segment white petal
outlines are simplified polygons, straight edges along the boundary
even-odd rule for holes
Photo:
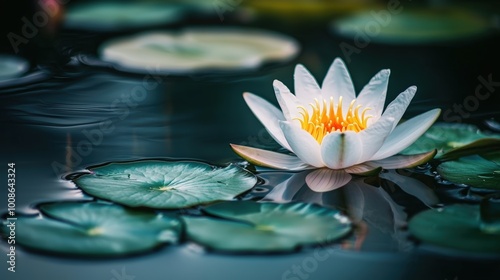
[[[355,97],[355,90],[351,78],[347,69],[344,63],[340,58],[336,58],[330,67],[324,80],[322,86],[321,93],[324,99],[329,100],[332,96],[336,103],[341,95],[343,98],[343,108],[348,108],[349,104]]]
[[[301,161],[298,157],[270,151],[240,145],[230,144],[235,153],[245,159],[249,162],[256,165],[261,166],[279,169],[296,171],[308,169],[313,168]]]
[[[276,97],[278,101],[286,120],[290,121],[300,116],[298,107],[301,105],[296,96],[292,94],[288,88],[281,82],[277,80],[274,80],[273,85],[275,91]]]
[[[331,169],[341,169],[359,163],[362,156],[362,142],[357,132],[347,131],[342,133],[335,132],[331,133],[324,137],[321,146],[321,155],[324,163]]]
[[[351,174],[362,175],[370,175],[378,169],[381,167],[372,165],[369,163],[359,163],[361,164],[354,165],[344,169],[347,172]]]
[[[383,117],[391,117],[395,120],[393,125],[393,129],[397,124],[400,120],[414,96],[416,92],[417,88],[416,86],[411,86],[406,90],[398,95],[395,100],[392,101],[387,107],[382,116]]]
[[[357,105],[361,105],[365,108],[371,108],[367,113],[373,117],[372,121],[376,121],[382,114],[386,97],[387,89],[389,80],[390,72],[389,68],[382,70],[373,77],[367,85],[362,89],[357,98]]]
[[[315,170],[310,173],[306,176],[306,183],[313,191],[318,192],[325,192],[333,190],[341,187],[347,184],[351,180],[352,176],[346,172],[342,170],[334,170],[324,168]]]
[[[366,129],[358,133],[358,137],[360,138],[362,146],[361,147],[361,157],[357,163],[361,163],[371,159],[376,152],[380,149],[391,132],[393,127],[394,119],[391,117],[383,117],[373,124]]]
[[[295,93],[297,97],[304,106],[309,105],[307,104],[314,103],[314,98],[321,99],[321,91],[317,82],[308,70],[302,65],[298,64],[295,68],[294,76],[295,88]]]
[[[389,157],[384,159],[372,161],[367,162],[367,164],[375,166],[379,166],[385,169],[391,169],[408,168],[417,166],[426,162],[432,159],[436,153],[436,149],[427,153],[423,153],[414,155],[397,155]]]
[[[291,149],[287,142],[279,125],[279,121],[281,121],[285,119],[282,112],[270,103],[262,98],[256,95],[249,93],[244,93],[243,96],[247,104],[250,108],[254,114],[264,126],[274,140],[280,144],[283,147],[291,151]]]
[[[280,122],[280,125],[283,132],[287,141],[290,145],[294,153],[304,162],[310,165],[317,167],[324,167],[325,165],[321,159],[321,152],[319,143],[307,132],[298,126],[292,123],[288,122]]]
[[[387,138],[382,146],[376,154],[372,158],[372,160],[376,160],[386,158],[398,153],[409,146],[418,139],[421,135],[425,133],[430,126],[435,122],[439,115],[441,110],[439,109],[434,109],[417,116],[397,126]]]

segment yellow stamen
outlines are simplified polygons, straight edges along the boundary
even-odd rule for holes
[[[325,100],[320,101],[315,98],[314,103],[309,104],[312,110],[308,111],[305,107],[301,106],[298,107],[300,116],[296,119],[300,122],[302,128],[309,133],[316,139],[318,143],[321,143],[324,137],[330,133],[336,131],[341,132],[350,131],[359,132],[367,128],[368,120],[372,117],[366,114],[370,108],[364,108],[360,113],[361,105],[355,106],[356,100],[352,100],[344,116],[342,109],[342,96],[341,96],[336,106],[332,96],[329,101]]]
[[[158,188],[157,189],[157,190],[162,191],[167,191],[176,190],[174,189],[176,188],[167,186],[163,186]]]
[[[91,228],[86,231],[87,235],[91,236],[95,236],[100,235],[104,233],[104,230],[102,228],[98,227],[94,227],[92,228]]]
[[[266,225],[256,225],[255,229],[262,231],[273,231],[274,229],[273,227]]]

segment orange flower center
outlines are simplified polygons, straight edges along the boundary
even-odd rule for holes
[[[361,105],[355,106],[356,100],[354,99],[350,104],[346,113],[344,114],[342,110],[342,96],[341,96],[336,106],[332,96],[329,101],[323,99],[321,104],[316,98],[314,103],[310,103],[313,112],[309,112],[305,107],[301,106],[297,107],[302,111],[300,113],[302,117],[297,118],[300,122],[302,128],[312,135],[316,139],[318,143],[321,143],[324,137],[330,133],[336,131],[340,132],[351,131],[359,132],[363,130],[367,127],[367,123],[371,116],[365,114],[371,108],[365,108],[360,113]]]

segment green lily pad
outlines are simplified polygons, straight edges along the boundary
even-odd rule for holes
[[[484,150],[490,150],[495,146],[500,146],[500,135],[496,134],[487,134],[480,131],[476,126],[463,124],[453,124],[439,123],[430,127],[425,134],[418,139],[410,146],[401,152],[403,154],[416,154],[426,152],[433,149],[439,150],[435,158],[448,159],[456,158],[462,156],[474,154]]]
[[[75,184],[90,195],[109,200],[132,207],[146,207],[162,209],[170,209],[183,208],[223,200],[229,200],[253,187],[257,181],[256,177],[250,173],[234,165],[223,168],[215,168],[205,163],[191,162],[145,161],[122,163],[112,163],[90,169],[92,173],[81,176],[74,180]]]
[[[500,156],[497,152],[496,157],[491,156],[486,156],[488,159],[478,155],[461,158],[455,161],[450,161],[440,164],[437,169],[438,173],[445,179],[454,183],[465,184],[478,188],[495,189],[500,190]]]
[[[438,209],[433,209],[422,212],[413,217],[409,223],[409,229],[412,234],[419,239],[425,242],[440,246],[456,249],[474,252],[493,253],[500,253],[500,232],[481,230],[480,207],[477,205],[453,205]]]
[[[471,155],[478,154],[482,155],[487,154],[495,150],[500,150],[500,138],[483,138],[461,147],[456,148],[449,151],[442,155],[440,158],[443,161],[449,160],[453,160]]]
[[[119,206],[93,202],[65,202],[42,205],[40,209],[43,214],[42,218],[25,216],[19,217],[16,222],[16,243],[37,250],[48,252],[85,256],[117,256],[144,252],[166,243],[176,243],[182,227],[180,221],[176,218],[150,212],[131,210]],[[5,224],[2,228],[5,233],[10,231]]]
[[[268,252],[291,251],[302,245],[329,242],[333,241],[349,233],[351,229],[351,225],[347,217],[341,215],[339,211],[313,204],[303,203],[290,203],[286,204],[268,203],[259,203],[251,201],[241,201],[237,202],[226,202],[213,205],[203,210],[214,217],[183,217],[186,224],[188,238],[209,248],[224,251],[249,252]]]

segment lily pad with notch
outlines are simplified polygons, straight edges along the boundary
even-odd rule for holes
[[[45,204],[40,207],[42,217],[30,216],[17,217],[16,226],[16,242],[31,249],[46,252],[79,256],[95,256],[99,257],[120,256],[144,252],[165,244],[177,242],[180,234],[182,223],[175,217],[142,210],[142,211],[128,209],[121,206],[95,202],[60,202],[56,203]],[[2,229],[6,234],[9,230],[5,224]]]
[[[351,222],[337,210],[308,203],[289,203],[285,204],[271,203],[261,203],[250,201],[238,201],[236,202],[224,202],[206,207],[203,211],[212,216],[202,217],[183,216],[188,238],[210,249],[231,252],[253,252],[257,253],[274,252],[283,252],[295,250],[302,245],[310,245],[329,242],[339,239],[349,233],[351,229]]]
[[[496,152],[488,155],[477,155],[460,158],[459,160],[444,162],[438,166],[437,170],[440,175],[447,180],[459,184],[466,184],[478,188],[500,190],[500,153]]]
[[[204,163],[191,161],[169,161],[145,160],[143,161],[110,163],[105,165],[89,168],[92,174],[86,174],[74,179],[74,183],[84,191],[90,195],[122,204],[132,207],[146,207],[160,209],[173,209],[184,208],[225,200],[232,200],[236,196],[251,189],[257,183],[257,179],[253,174],[233,164],[223,168],[218,168]]]
[[[500,147],[500,135],[497,134],[481,132],[476,126],[464,124],[455,124],[437,123],[430,127],[424,135],[423,135],[407,148],[400,153],[405,154],[414,154],[426,152],[433,149],[439,150],[435,158],[447,160],[491,150]]]
[[[422,212],[413,217],[409,223],[409,229],[412,235],[425,242],[443,247],[478,253],[500,253],[500,231],[486,230],[484,227],[485,221],[482,220],[479,205],[470,205],[453,205],[438,209],[433,209]]]

